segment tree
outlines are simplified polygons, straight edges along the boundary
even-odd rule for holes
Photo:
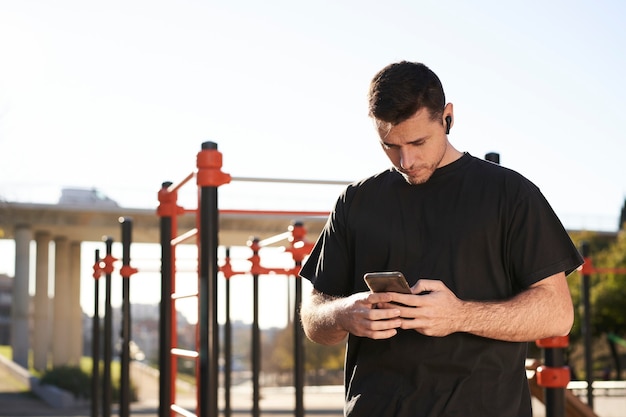
[[[606,251],[611,251],[615,243],[612,233],[611,235],[588,231],[571,233],[571,237],[576,247],[581,248],[583,241],[589,245],[591,256],[596,267],[602,265],[600,258]],[[581,288],[582,284],[582,275],[580,271],[574,271],[568,278],[568,282],[573,301],[575,308],[575,316],[574,325],[570,333],[570,341],[573,343],[579,342],[581,335],[581,328],[583,309],[583,304]],[[598,335],[596,323],[597,311],[599,307],[596,303],[598,296],[603,302],[601,294],[607,289],[603,288],[602,279],[597,273],[591,276],[590,286],[592,311],[592,326],[594,330],[594,334]]]
[[[595,335],[610,333],[623,334],[626,330],[626,274],[609,272],[595,274],[592,280],[593,284],[593,291],[591,295],[592,311],[592,325]],[[593,258],[595,268],[605,268],[610,269],[626,267],[626,232],[622,231],[617,235],[617,239],[605,249],[597,253]]]
[[[325,346],[314,343],[305,338],[305,371],[312,376],[312,384],[317,385],[328,382],[328,373],[341,374],[343,369],[343,363],[345,352],[345,345],[341,344],[333,346]],[[291,324],[278,332],[272,340],[268,340],[268,345],[263,349],[269,353],[265,359],[266,367],[263,369],[269,372],[276,372],[281,373],[290,372],[294,369],[293,324]],[[337,383],[336,378],[332,382]]]
[[[600,346],[606,340],[611,340],[607,336],[614,335],[623,337],[626,330],[626,274],[611,272],[599,272],[591,275],[590,280],[591,330],[596,346]],[[600,233],[584,232],[571,236],[579,248],[583,240],[589,244],[591,257],[594,268],[603,269],[626,268],[626,231],[622,230],[617,235]],[[576,316],[570,339],[572,345],[581,345],[581,327],[583,308],[581,290],[582,276],[580,272],[575,272],[569,279],[570,289],[575,306],[580,307],[575,310]],[[621,368],[619,354],[616,346],[609,341],[609,349],[619,377]],[[593,362],[599,361],[597,351]]]

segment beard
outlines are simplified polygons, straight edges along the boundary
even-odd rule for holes
[[[408,171],[402,170],[396,167],[396,169],[403,177],[408,184],[413,185],[418,185],[426,183],[431,177],[437,167],[435,166],[425,166],[415,169]]]

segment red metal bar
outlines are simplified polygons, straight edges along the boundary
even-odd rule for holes
[[[564,336],[560,336],[552,337],[536,340],[536,345],[541,348],[566,348],[569,344],[569,336],[568,335]]]
[[[570,381],[570,370],[568,366],[560,367],[555,367],[539,366],[536,371],[538,385],[547,388],[554,388],[565,389]]]
[[[609,273],[618,274],[626,274],[626,268],[605,268],[602,267],[598,268],[593,268],[592,273],[598,273],[605,274]]]
[[[570,371],[569,367],[565,365],[564,353],[565,349],[569,344],[569,336],[543,338],[536,341],[536,345],[543,349],[544,357],[544,364],[536,369],[536,376],[537,384],[545,389],[545,397],[546,417],[565,417],[565,390],[570,380]]]
[[[174,185],[170,183],[163,187],[159,193],[159,205],[157,212],[159,216],[171,219],[171,236],[168,243],[171,253],[169,266],[171,279],[171,290],[169,295],[170,311],[169,341],[167,346],[160,346],[170,352],[169,368],[169,395],[171,400],[168,409],[171,417],[176,413],[187,416],[196,416],[176,405],[176,357],[181,356],[197,359],[197,389],[198,395],[196,413],[200,417],[217,414],[217,366],[211,363],[217,358],[216,328],[217,329],[215,309],[216,305],[216,281],[213,276],[220,270],[227,280],[237,274],[282,274],[297,276],[304,257],[308,255],[313,245],[304,241],[305,229],[300,223],[291,227],[289,239],[291,246],[286,250],[292,254],[295,266],[291,268],[266,268],[261,265],[258,250],[260,246],[257,241],[250,259],[252,265],[249,271],[233,271],[228,255],[222,268],[217,266],[217,254],[207,262],[206,255],[218,246],[211,243],[217,235],[217,224],[211,226],[208,232],[206,227],[213,219],[202,217],[206,208],[217,202],[216,188],[232,181],[231,176],[221,171],[222,163],[222,155],[217,150],[217,143],[205,142],[197,156],[197,172],[188,174],[180,183]],[[195,236],[199,250],[198,255],[199,289],[197,294],[179,294],[175,293],[176,269],[175,246]],[[197,351],[187,351],[175,348],[177,331],[175,301],[181,298],[195,296],[199,298],[199,322],[196,328]],[[328,217],[329,211],[239,210],[219,210],[215,207],[214,221],[219,214],[234,215]],[[187,209],[177,205],[177,192],[195,176],[198,189],[198,207],[194,209]],[[195,214],[197,227],[177,237],[176,217],[184,214]],[[242,181],[285,182],[294,182],[289,180],[237,178]],[[307,180],[295,180],[301,183],[327,183],[340,184],[336,181],[324,182]],[[202,326],[202,312],[210,311],[208,319]],[[203,280],[209,280],[207,285],[199,285]],[[208,369],[204,368],[210,359]],[[212,329],[206,334],[208,327]]]

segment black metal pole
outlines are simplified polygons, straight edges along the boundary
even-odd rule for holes
[[[106,268],[105,296],[104,338],[104,344],[103,351],[104,355],[103,380],[103,417],[111,417],[112,388],[111,372],[112,350],[112,316],[111,293],[111,270]],[[113,239],[106,236],[105,241],[107,258],[112,257],[112,249]],[[110,267],[108,264],[105,268]]]
[[[131,329],[130,292],[130,274],[126,272],[130,265],[130,247],[132,235],[132,220],[129,218],[121,218],[122,252],[122,326],[121,360],[120,381],[120,404],[119,413],[120,417],[130,417],[130,351]]]
[[[565,388],[544,388],[545,396],[546,417],[565,417]],[[563,348],[544,348],[544,362],[547,367],[559,368],[565,366],[564,353]]]
[[[225,313],[224,336],[224,417],[231,417],[231,391],[232,357],[232,331],[230,315],[231,306],[230,293],[230,277],[227,276],[225,280]],[[230,248],[226,248],[226,259],[230,260]]]
[[[261,361],[261,347],[260,338],[259,315],[259,274],[253,274],[253,312],[252,335],[252,368],[253,396],[252,413],[253,417],[260,417],[260,383]],[[253,258],[258,259],[259,249],[259,239],[255,237],[252,244],[253,252]]]
[[[300,320],[298,320],[300,306],[302,302],[302,283],[299,277],[295,275],[294,316],[293,324],[294,330],[294,363],[295,407],[295,417],[304,417],[304,403],[303,399],[304,395],[304,333]],[[297,261],[296,266],[301,268],[301,261]]]
[[[295,271],[297,271],[294,275],[295,283],[293,316],[294,344],[294,377],[295,399],[295,417],[304,417],[304,396],[305,374],[304,370],[305,356],[304,342],[305,334],[299,319],[300,315],[300,307],[302,303],[302,282],[298,274],[302,266],[302,262],[303,258],[302,253],[295,252],[295,243],[302,244],[305,230],[302,221],[296,221],[290,228],[292,235],[294,250],[292,253],[295,263]]]
[[[172,402],[170,383],[172,374],[170,354],[170,346],[172,334],[171,318],[172,302],[171,304],[172,281],[172,246],[171,242],[173,230],[173,217],[166,215],[160,217],[161,268],[161,294],[159,318],[159,406],[158,417],[171,417],[170,407]],[[171,181],[162,183],[162,191],[172,185]]]
[[[91,417],[98,417],[100,405],[99,403],[100,395],[100,328],[99,305],[99,280],[101,272],[98,265],[100,261],[100,250],[96,248],[95,253],[94,276],[94,313],[92,323],[92,378],[91,407]]]
[[[589,274],[585,273],[582,276],[582,290],[581,292],[583,304],[583,317],[581,329],[583,336],[585,350],[584,354],[585,360],[585,370],[587,386],[587,404],[592,410],[594,405],[593,382],[593,364],[592,345],[591,322],[590,284],[590,278]],[[581,252],[585,261],[590,257],[590,251],[589,244],[586,242],[582,242],[581,248]]]
[[[199,323],[200,328],[199,347],[200,375],[200,386],[204,394],[199,396],[199,409],[200,417],[217,417],[219,409],[218,404],[219,364],[219,327],[217,315],[218,294],[217,290],[218,258],[217,254],[218,244],[218,214],[217,185],[204,185],[199,183],[200,188],[199,203],[199,277]],[[217,144],[213,142],[203,142],[201,150],[217,150]]]

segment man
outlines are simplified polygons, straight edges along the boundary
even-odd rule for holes
[[[440,79],[422,63],[400,62],[384,67],[371,82],[368,105],[384,150],[394,167],[350,186],[341,195],[301,274],[315,286],[311,295],[302,305],[301,317],[306,334],[315,343],[336,344],[348,339],[345,368],[346,416],[500,416],[532,416],[529,390],[524,366],[528,341],[569,334],[573,321],[573,308],[565,276],[583,263],[567,233],[538,188],[516,172],[458,151],[449,143],[447,135],[454,122],[453,105],[446,102]],[[412,294],[369,291],[363,279],[365,272],[402,271],[412,287]]]

